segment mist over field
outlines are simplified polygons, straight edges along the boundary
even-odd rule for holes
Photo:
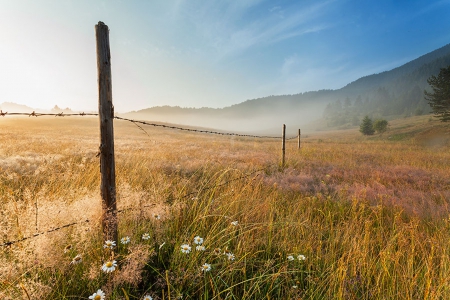
[[[312,130],[310,123],[321,118],[324,106],[319,104],[317,105],[312,104],[300,106],[291,104],[283,105],[278,108],[269,109],[259,108],[258,110],[240,111],[237,108],[233,113],[214,109],[178,109],[173,112],[166,113],[157,109],[152,110],[144,113],[139,112],[124,114],[124,116],[140,120],[157,121],[182,125],[211,128],[229,132],[236,132],[260,134],[271,134],[280,135],[282,124],[287,125],[287,133],[292,134],[296,134],[299,128],[305,128]]]

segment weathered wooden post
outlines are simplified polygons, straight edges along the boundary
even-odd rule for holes
[[[281,167],[284,168],[285,166],[285,136],[286,126],[287,125],[283,124],[282,131],[282,158]]]
[[[298,129],[298,149],[300,149],[301,145],[301,131],[302,130]]]
[[[109,31],[108,26],[101,22],[95,25],[98,80],[99,112],[100,130],[100,147],[99,151],[100,159],[101,183],[101,193],[103,214],[102,217],[102,223],[103,233],[105,240],[110,240],[117,241],[117,218],[116,195],[115,172],[114,143],[113,121],[114,117],[114,108],[112,102],[111,60],[109,40]]]

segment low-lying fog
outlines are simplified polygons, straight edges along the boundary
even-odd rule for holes
[[[297,135],[299,128],[303,133],[317,129],[311,124],[321,117],[325,106],[321,103],[320,105],[309,104],[297,105],[290,107],[285,106],[279,107],[271,107],[267,109],[261,108],[256,111],[234,111],[234,113],[223,109],[196,109],[166,108],[164,112],[158,113],[152,109],[147,109],[144,114],[142,111],[124,114],[123,116],[134,119],[170,123],[181,125],[216,129],[221,131],[260,135],[273,135],[277,136],[281,135],[282,125],[286,124],[286,135],[289,136]]]

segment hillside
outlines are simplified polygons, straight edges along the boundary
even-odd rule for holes
[[[428,88],[427,79],[432,75],[436,75],[442,67],[450,66],[450,44],[449,44],[392,70],[363,77],[337,90],[326,90],[314,91],[290,95],[280,95],[248,100],[238,104],[218,109],[206,108],[155,107],[127,113],[129,117],[182,124],[212,127],[228,130],[245,130],[251,132],[278,129],[283,123],[293,130],[300,127],[313,130],[312,122],[323,117],[322,123],[327,123],[328,127],[345,126],[355,126],[359,124],[361,117],[367,114],[373,117],[383,117],[390,116],[391,119],[400,117],[425,114],[429,112],[429,107],[423,96],[423,91]]]

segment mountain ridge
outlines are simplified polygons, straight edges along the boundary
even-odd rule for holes
[[[262,122],[268,127],[276,127],[276,124],[286,123],[297,128],[318,119],[324,117],[331,126],[355,125],[361,118],[362,114],[367,114],[373,117],[398,116],[406,116],[420,113],[428,113],[430,109],[423,96],[423,90],[429,89],[427,79],[432,75],[437,75],[440,69],[450,65],[450,43],[393,69],[365,76],[349,83],[340,89],[311,91],[287,95],[274,95],[248,100],[229,106],[221,108],[188,108],[168,106],[157,106],[127,113],[125,115],[146,119],[190,125],[213,127],[215,123],[222,129],[235,129],[243,126],[250,128],[251,121],[256,122]],[[229,124],[225,124],[227,119]]]

